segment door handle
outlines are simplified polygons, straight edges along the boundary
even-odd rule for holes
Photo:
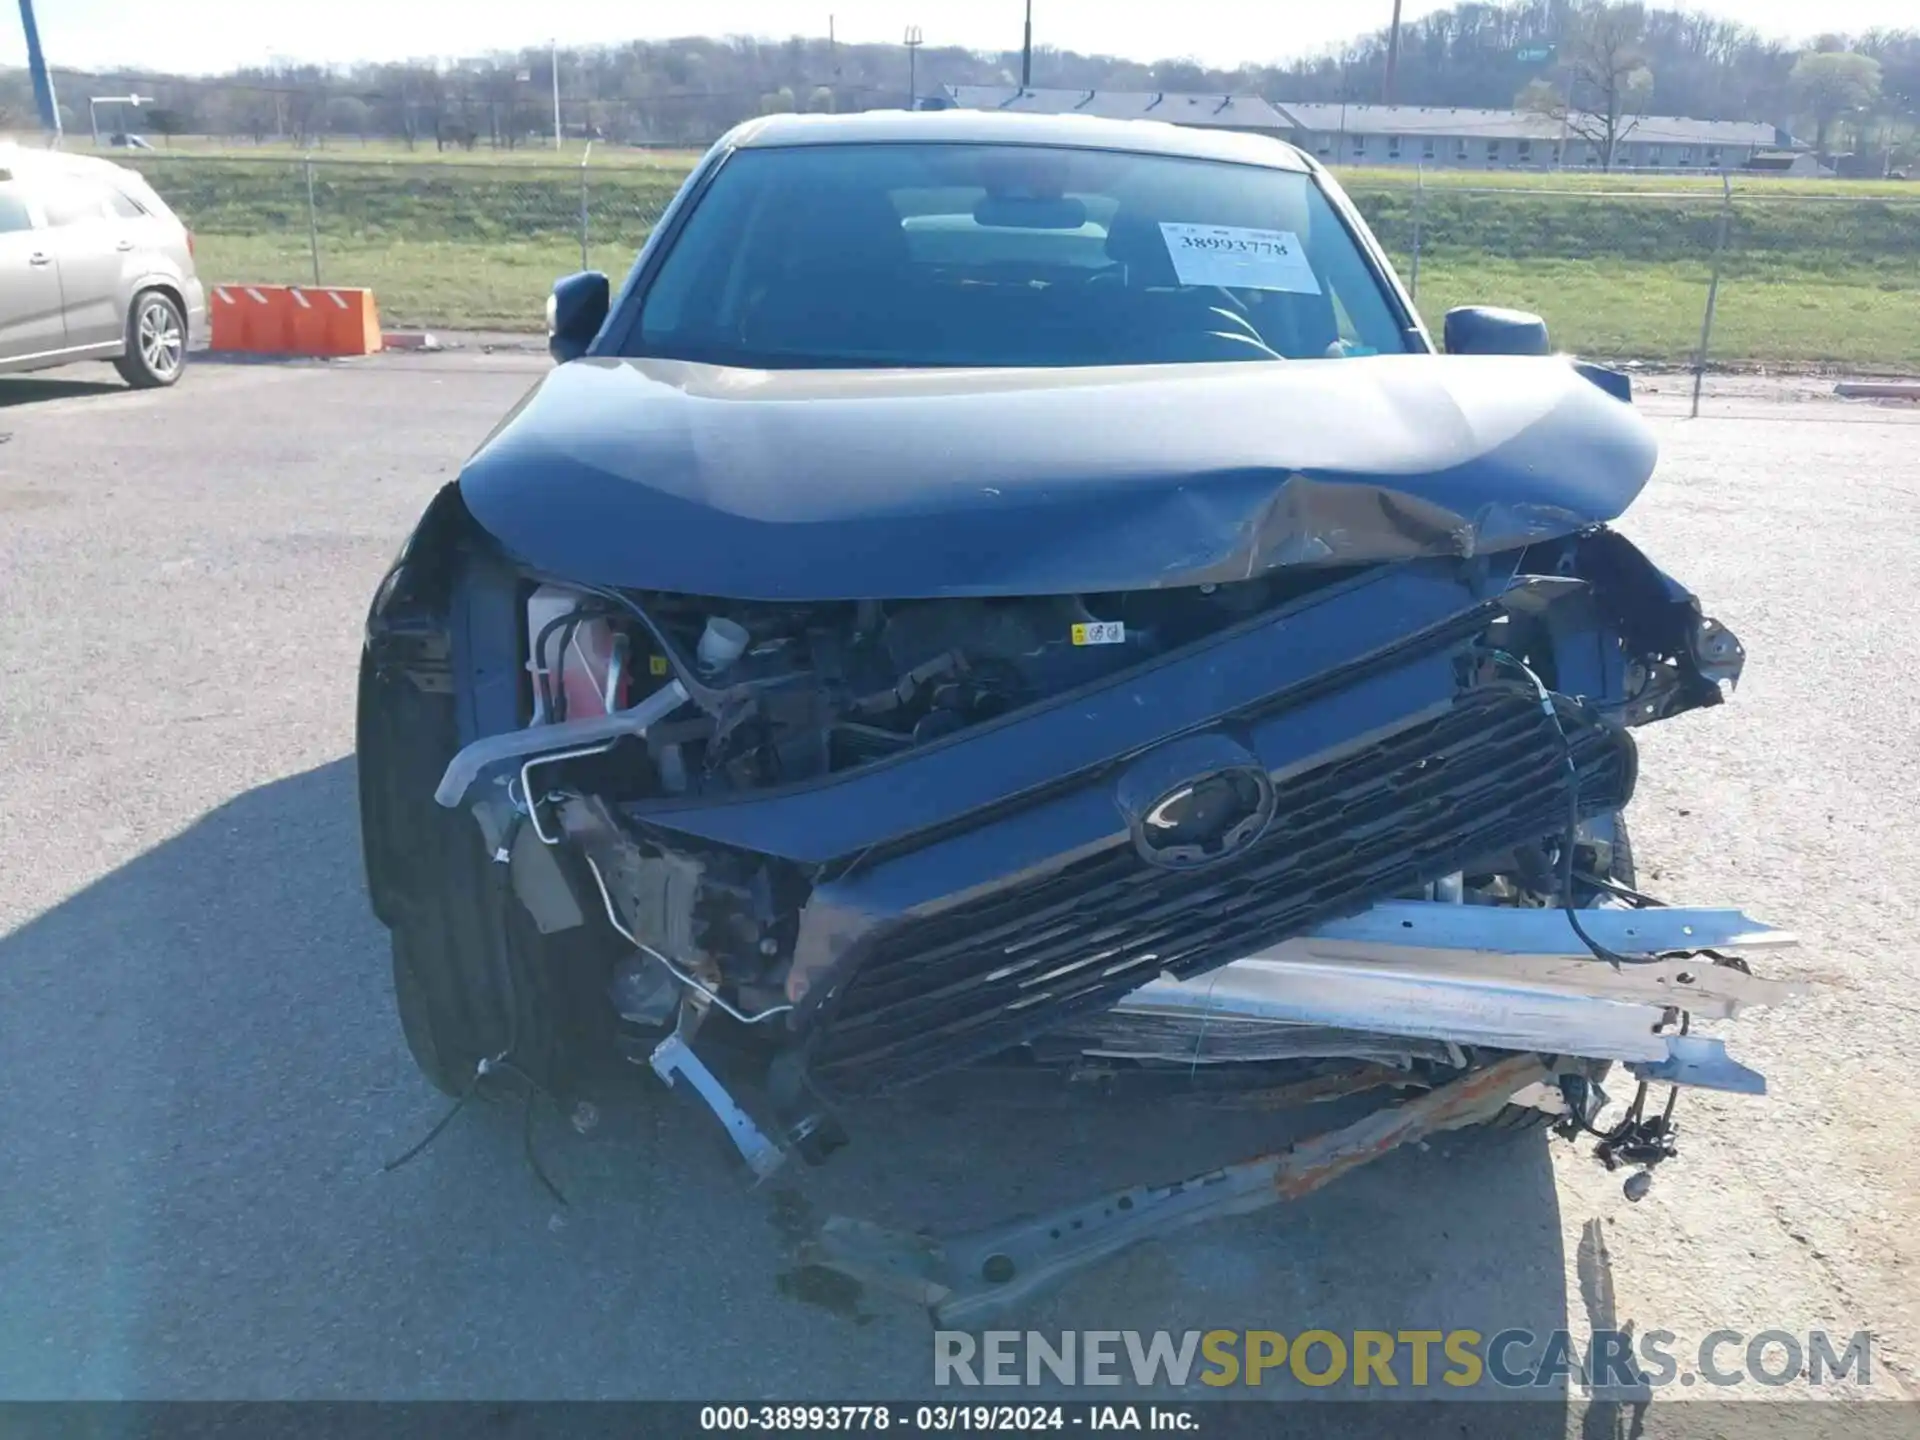
[[[44,266],[51,263],[51,256],[44,252],[33,252],[29,257],[29,264],[35,266]]]

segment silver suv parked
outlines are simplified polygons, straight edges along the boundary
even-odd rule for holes
[[[208,330],[204,288],[195,273],[191,233],[136,171],[103,160],[0,145],[0,374],[96,359],[111,360],[130,385],[140,388],[170,385],[180,377],[189,351],[207,346]]]

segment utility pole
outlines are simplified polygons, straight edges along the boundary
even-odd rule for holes
[[[1399,51],[1402,16],[1402,0],[1394,0],[1386,61],[1382,103],[1390,105],[1394,103],[1395,84]]]
[[[911,26],[906,29],[903,41],[908,53],[909,61],[909,94],[908,111],[917,110],[917,50],[923,42],[922,29],[918,26]]]
[[[57,101],[51,77],[45,62],[40,43],[31,0],[19,0],[32,89],[43,128],[56,144],[62,138],[62,130]]]
[[[1032,21],[1032,0],[1026,0],[1024,38],[1023,42],[1021,80],[1021,91],[1023,95],[1031,86],[1033,32]]]
[[[1341,96],[1339,132],[1334,151],[1335,164],[1344,163],[1346,158],[1346,137],[1347,109],[1350,93],[1350,59],[1344,54],[1341,61]]]
[[[557,153],[562,147],[562,132],[559,73],[557,51],[557,39],[550,41],[550,62],[552,85],[553,125],[553,146]]]

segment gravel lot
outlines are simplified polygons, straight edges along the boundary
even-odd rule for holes
[[[127,394],[103,366],[0,382],[0,1096],[0,1396],[867,1397],[926,1393],[932,1353],[925,1319],[889,1299],[818,1293],[790,1273],[794,1236],[832,1210],[948,1229],[1257,1152],[1284,1136],[1272,1119],[1166,1103],[1128,1112],[1053,1096],[942,1091],[860,1116],[856,1144],[828,1166],[754,1191],[705,1113],[634,1083],[588,1137],[543,1114],[541,1154],[573,1203],[563,1214],[522,1165],[518,1111],[475,1107],[410,1167],[380,1173],[439,1116],[444,1102],[411,1069],[392,1013],[386,944],[361,895],[351,756],[352,686],[360,620],[374,583],[426,499],[540,370],[539,356],[466,352],[314,366],[199,365],[176,392]],[[1753,659],[1736,703],[1643,732],[1643,779],[1633,815],[1643,882],[1670,898],[1738,902],[1807,939],[1783,966],[1820,990],[1797,1006],[1743,1023],[1734,1051],[1770,1075],[1771,1098],[1693,1097],[1683,1103],[1683,1157],[1636,1207],[1581,1149],[1456,1135],[1390,1159],[1303,1205],[1200,1229],[1089,1274],[1019,1319],[1032,1328],[1555,1328],[1874,1330],[1874,1392],[1920,1398],[1920,1113],[1909,1080],[1920,993],[1914,589],[1920,582],[1920,408],[1834,403],[1812,382],[1726,381],[1700,421],[1685,421],[1680,382],[1655,379],[1646,400],[1666,447],[1661,475],[1626,527],[1740,632]]]

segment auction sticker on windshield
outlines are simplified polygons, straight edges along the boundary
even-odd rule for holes
[[[1295,232],[1171,222],[1160,224],[1180,284],[1320,294],[1322,289],[1306,258],[1302,244]]]

